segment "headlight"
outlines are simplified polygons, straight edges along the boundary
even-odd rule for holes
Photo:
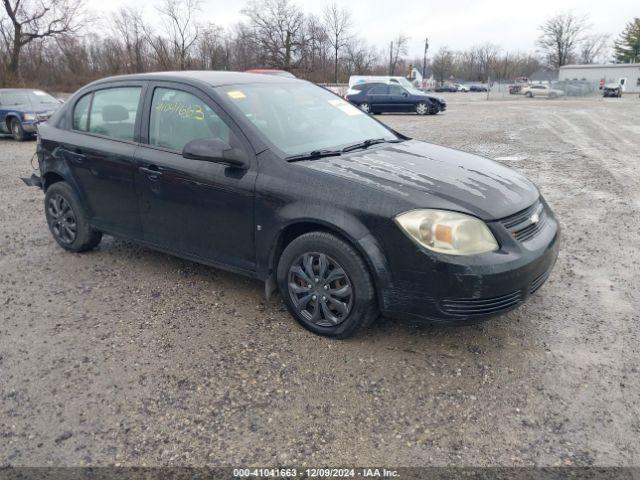
[[[473,255],[493,251],[498,248],[498,243],[486,224],[478,218],[456,212],[430,209],[408,211],[395,217],[396,222],[410,238],[420,245],[432,251],[453,255]]]
[[[37,120],[36,119],[36,115],[32,113],[24,113],[23,118],[24,116],[24,120],[29,121]]]

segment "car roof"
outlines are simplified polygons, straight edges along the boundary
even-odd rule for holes
[[[225,71],[167,71],[165,72],[158,72],[127,75],[113,76],[102,79],[92,83],[91,85],[95,85],[118,81],[174,81],[186,83],[200,83],[215,87],[230,85],[265,83],[272,83],[295,82],[300,80],[296,79],[262,74]]]
[[[42,90],[34,88],[0,88],[0,93],[3,92],[13,92],[30,91],[34,91],[34,90],[38,91],[42,91]]]

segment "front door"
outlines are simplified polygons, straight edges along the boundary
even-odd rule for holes
[[[406,112],[414,110],[414,102],[411,98],[409,94],[404,88],[399,85],[392,84],[389,85],[390,101],[390,107],[391,111],[400,112]]]
[[[145,241],[161,248],[213,263],[221,264],[244,271],[255,271],[254,228],[254,189],[256,174],[254,158],[248,142],[229,118],[208,97],[198,90],[182,85],[158,84],[149,90],[146,111],[150,112],[143,127],[144,143],[135,154],[137,169],[135,175],[136,188],[139,194],[139,206]],[[242,170],[217,163],[186,159],[181,154],[183,148],[189,141],[203,138],[218,138],[235,147],[251,152],[252,164],[250,170]]]
[[[102,89],[86,94],[75,103],[73,111],[72,129],[61,138],[61,148],[56,152],[64,158],[88,206],[91,225],[110,233],[138,238],[142,235],[134,186],[134,153],[137,147],[136,134],[139,117],[143,85],[138,85],[125,85]]]

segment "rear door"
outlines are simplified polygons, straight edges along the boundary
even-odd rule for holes
[[[140,114],[145,84],[141,82],[110,85],[88,93],[78,99],[73,106],[71,128],[61,138],[60,147],[57,153],[63,156],[78,186],[88,208],[91,224],[102,231],[137,238],[141,235],[141,231],[134,186],[134,154],[139,136]]]
[[[383,112],[389,111],[390,103],[389,86],[381,84],[371,88],[368,92],[367,98],[372,108],[372,111]]]
[[[158,82],[149,89],[145,103],[145,118],[142,128],[143,143],[135,154],[136,164],[135,180],[145,241],[158,247],[211,263],[221,264],[243,271],[255,271],[254,226],[253,200],[256,175],[255,155],[248,142],[236,125],[204,92],[186,85]],[[242,170],[222,164],[183,158],[181,151],[188,141],[203,138],[217,138],[237,148],[245,150],[252,160],[251,169]]]

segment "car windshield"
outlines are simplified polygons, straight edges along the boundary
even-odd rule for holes
[[[222,87],[223,97],[239,114],[246,116],[268,140],[287,155],[298,155],[313,151],[335,149],[372,139],[397,140],[397,135],[364,113],[359,109],[332,93],[320,87],[301,81],[281,84],[259,84]]]
[[[40,90],[17,90],[15,91],[2,92],[0,95],[1,104],[6,105],[27,105],[29,104],[34,105],[50,103],[59,103],[56,99],[47,93]]]

